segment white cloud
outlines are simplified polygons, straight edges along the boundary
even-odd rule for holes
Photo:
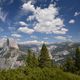
[[[37,8],[36,14],[34,15],[36,15],[36,19],[37,19],[39,23],[38,22],[34,28],[34,30],[38,32],[47,33],[48,34],[49,33],[62,34],[66,33],[68,30],[64,28],[66,30],[63,30],[64,22],[63,24],[64,21],[62,19],[58,18],[55,17],[58,15],[58,9],[56,8],[52,5],[50,5],[49,8],[43,9]]]
[[[19,22],[19,23],[21,27],[18,28],[18,31],[29,34],[31,34],[35,31],[34,30],[27,27],[28,25],[28,24],[22,21]]]
[[[13,37],[21,37],[21,35],[19,34],[15,34],[17,33],[10,35]]]
[[[2,8],[0,8],[0,20],[4,22],[5,22],[5,21],[7,17],[8,13],[4,13],[2,10]]]
[[[31,21],[35,19],[35,16],[33,14],[31,17],[30,15],[27,19],[27,21]]]
[[[24,33],[31,34],[35,31],[34,30],[27,27],[21,27],[17,30]]]
[[[75,12],[74,16],[76,16],[80,15],[80,12]]]
[[[37,36],[33,36],[32,34],[31,38],[35,39],[39,38]]]
[[[55,6],[56,5],[50,4],[51,5],[47,8],[41,9],[42,8],[38,7],[35,9],[34,5],[31,4],[31,1],[27,2],[29,3],[24,3],[22,7],[22,11],[23,10],[27,12],[28,11],[32,11],[33,13],[34,14],[27,19],[28,20],[30,20],[34,18],[35,17],[38,22],[38,24],[37,22],[34,28],[35,31],[38,32],[50,34],[50,33],[59,34],[67,34],[65,33],[69,30],[65,28],[64,27],[64,20],[58,17],[55,17],[59,15],[58,7],[57,9]]]
[[[68,22],[71,24],[75,23],[75,21],[76,20],[72,19]]]
[[[56,36],[55,39],[64,40],[66,40],[66,37],[62,36]]]
[[[32,44],[36,44],[39,45],[44,43],[47,44],[49,43],[47,42],[35,40],[31,40],[33,41],[29,41],[19,42],[19,44],[30,44],[28,45]]]
[[[27,24],[25,22],[21,21],[18,23],[22,26],[27,26]]]
[[[24,3],[22,6],[22,10],[27,11],[35,11],[34,5],[31,5],[31,1],[27,2],[29,3]]]
[[[56,39],[66,41],[73,41],[71,40],[72,36],[55,36],[57,37],[53,37]]]

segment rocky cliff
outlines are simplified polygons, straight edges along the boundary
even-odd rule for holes
[[[13,68],[18,67],[24,64],[23,58],[21,61],[20,59],[21,57],[26,55],[24,52],[20,51],[18,46],[15,41],[7,39],[4,43],[2,49],[0,51],[0,68]]]

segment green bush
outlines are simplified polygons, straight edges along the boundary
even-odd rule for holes
[[[31,68],[27,67],[26,69],[26,67],[22,67],[22,68],[15,69],[3,70],[0,71],[0,80],[80,80],[80,77],[76,75],[69,73],[64,72],[61,70],[57,68],[38,68],[40,67],[35,68]]]

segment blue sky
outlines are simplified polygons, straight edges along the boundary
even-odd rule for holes
[[[72,41],[80,41],[80,9],[80,0],[0,0],[0,39],[7,38],[12,38],[17,40],[17,42],[33,42],[37,43],[44,42],[55,42]]]

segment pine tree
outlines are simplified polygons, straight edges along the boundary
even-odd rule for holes
[[[75,65],[78,71],[79,69],[80,71],[80,48],[78,48],[80,47],[76,48],[75,60]]]
[[[63,66],[63,70],[65,71],[74,73],[75,70],[74,61],[72,57],[68,57],[66,60],[66,61]]]
[[[48,50],[45,44],[44,45],[43,43],[42,48],[40,52],[39,61],[39,65],[41,68],[46,67],[51,67],[51,60],[50,59]]]
[[[28,50],[27,58],[26,61],[26,65],[29,67],[37,67],[38,65],[38,60],[35,54],[35,53],[30,50]]]
[[[33,66],[32,63],[33,65],[32,61],[33,55],[31,50],[29,48],[26,60],[26,65],[29,67],[33,67]]]
[[[36,55],[35,54],[37,53],[33,53],[32,61],[33,65],[33,67],[38,67],[38,59]]]

